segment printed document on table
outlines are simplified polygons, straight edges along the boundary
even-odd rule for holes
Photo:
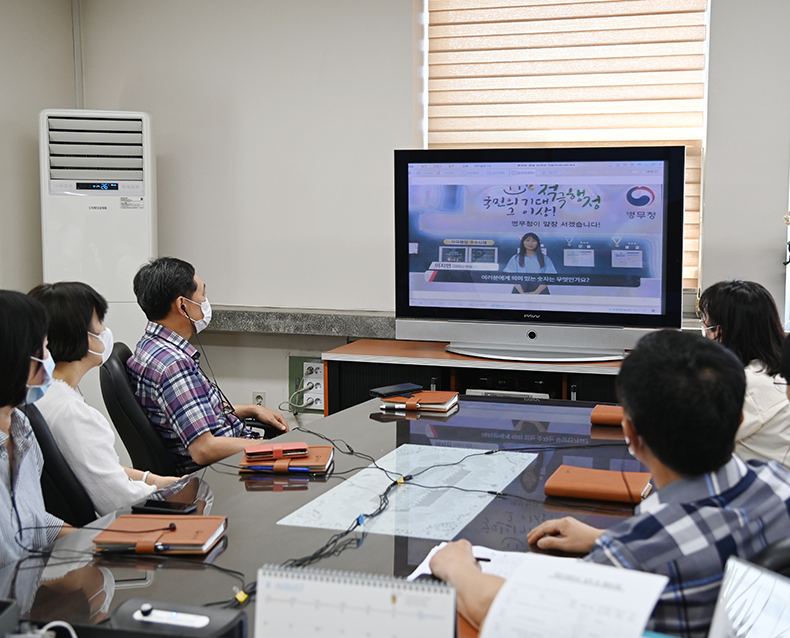
[[[379,516],[364,521],[359,531],[440,540],[452,539],[495,498],[494,493],[502,491],[534,461],[537,454],[501,451],[493,454],[467,449],[424,446],[405,444],[378,460],[377,467],[370,466],[279,521],[277,524],[338,530],[345,530],[362,514],[374,512],[379,506],[381,493],[398,477],[411,474],[415,478],[390,490],[388,507]]]
[[[532,638],[641,638],[650,615],[669,578],[664,576],[557,557],[533,554],[521,566],[503,585],[490,608],[480,633],[480,638],[520,638],[528,634]]]

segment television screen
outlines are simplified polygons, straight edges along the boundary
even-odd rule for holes
[[[440,150],[395,151],[396,278],[396,318],[413,318],[624,327],[679,327],[681,318],[684,147],[636,147],[632,148]]]

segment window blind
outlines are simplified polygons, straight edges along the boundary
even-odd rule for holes
[[[428,148],[683,145],[687,146],[683,288],[698,288],[700,220],[700,183],[706,70],[707,0],[436,0],[428,0]]]

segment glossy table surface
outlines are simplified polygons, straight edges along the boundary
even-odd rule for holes
[[[330,538],[332,530],[278,525],[279,520],[368,465],[369,461],[335,451],[334,472],[328,477],[308,480],[304,476],[264,477],[245,481],[236,471],[237,456],[204,469],[197,473],[214,493],[209,513],[228,516],[227,539],[205,559],[181,559],[129,556],[92,558],[83,552],[90,549],[93,532],[83,530],[59,541],[42,574],[42,560],[30,559],[17,566],[8,566],[0,575],[5,581],[5,597],[18,597],[24,615],[37,621],[62,619],[81,624],[98,623],[126,600],[135,597],[202,605],[232,599],[235,587],[255,580],[257,569],[264,563],[280,564],[289,559],[309,556]],[[526,551],[526,532],[542,521],[571,514],[595,526],[606,527],[633,513],[631,506],[547,498],[543,493],[544,482],[560,464],[626,471],[644,471],[643,467],[628,455],[619,428],[590,426],[589,414],[594,404],[552,401],[532,402],[481,399],[461,401],[459,410],[449,417],[421,414],[416,418],[379,412],[375,399],[305,426],[305,431],[292,431],[277,440],[304,441],[312,445],[327,444],[311,432],[318,432],[336,441],[337,445],[378,459],[404,443],[483,449],[502,449],[537,452],[536,460],[501,492],[509,496],[493,499],[458,536],[495,549]],[[401,575],[411,572],[438,541],[368,533],[361,545],[312,565],[317,568]],[[243,606],[253,628],[255,602]],[[238,577],[216,567],[239,571]]]

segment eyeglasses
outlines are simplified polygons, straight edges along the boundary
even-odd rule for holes
[[[703,336],[706,336],[706,332],[709,330],[712,330],[719,327],[718,325],[707,326],[705,323],[705,319],[699,319],[700,326]]]

